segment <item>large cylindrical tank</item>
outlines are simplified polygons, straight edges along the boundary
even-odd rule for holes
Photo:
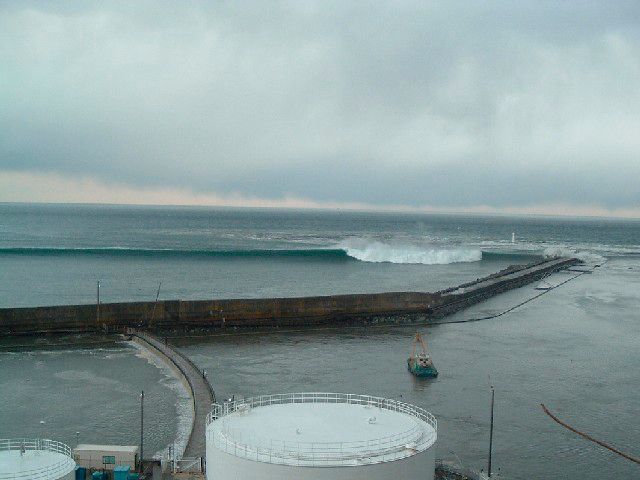
[[[73,478],[76,464],[72,457],[71,449],[66,445],[56,441],[45,439],[0,439],[0,480],[65,480]]]
[[[321,393],[294,393],[262,396],[216,405],[207,418],[206,441],[207,480],[298,480],[302,479],[319,480],[413,480],[417,479],[432,480],[434,473],[434,452],[437,435],[437,420],[428,412],[418,407],[391,399],[351,394]]]

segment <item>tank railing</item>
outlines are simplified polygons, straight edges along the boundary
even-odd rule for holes
[[[363,395],[332,393],[292,393],[260,396],[214,406],[213,410],[207,417],[207,425],[220,418],[235,412],[249,412],[252,408],[271,405],[298,403],[342,403],[367,406],[404,413],[425,422],[434,428],[432,436],[417,424],[408,430],[387,437],[351,442],[289,442],[277,440],[263,440],[250,445],[236,438],[223,423],[221,430],[213,431],[213,441],[215,446],[228,453],[265,462],[306,465],[316,465],[341,463],[350,465],[366,462],[367,458],[374,457],[376,462],[399,458],[413,454],[412,450],[430,446],[437,438],[437,422],[434,416],[422,408],[395,400]]]
[[[310,392],[312,393],[296,393],[265,395],[237,400],[233,402],[226,402],[222,405],[218,404],[214,405],[212,410],[207,416],[207,425],[219,418],[237,411],[258,407],[280,404],[303,403],[341,403],[362,405],[405,413],[423,420],[437,430],[437,422],[434,416],[422,408],[393,399],[356,394],[326,393]]]
[[[28,452],[33,451],[44,451],[56,453],[64,455],[69,458],[63,459],[53,464],[49,464],[44,467],[26,470],[22,470],[18,473],[0,473],[0,480],[19,479],[31,479],[36,480],[40,478],[55,478],[65,475],[69,470],[69,461],[73,461],[71,448],[60,442],[48,439],[0,439],[0,451],[7,451],[11,450]]]
[[[259,447],[260,443],[250,445],[230,440],[218,431],[213,435],[214,445],[221,450],[261,461],[268,461],[274,463],[310,463],[315,464],[323,462],[328,463],[352,463],[356,461],[374,457],[380,459],[391,457],[395,459],[413,454],[413,449],[417,450],[423,442],[421,435],[424,431],[417,431],[417,436],[403,439],[407,442],[401,442],[401,437],[382,439],[376,439],[357,445],[350,443],[337,442],[332,444],[307,442],[303,445],[296,442],[264,443],[265,447]]]
[[[345,448],[344,444],[336,443],[332,446],[309,443],[306,450],[292,442],[284,450],[280,450],[271,445],[263,447],[249,445],[230,441],[220,434],[213,434],[213,445],[219,449],[233,455],[263,462],[292,465],[333,466],[337,464],[344,465],[356,465],[364,463],[378,463],[407,457],[423,449],[417,444],[404,445],[396,443],[392,443],[385,448],[385,445],[373,441],[369,448],[356,450]],[[435,433],[427,439],[435,441]]]
[[[402,432],[393,435],[367,440],[347,442],[308,442],[288,441],[250,437],[250,444],[268,445],[271,450],[287,452],[286,451],[297,450],[302,456],[308,452],[317,453],[324,453],[331,454],[336,452],[340,452],[346,454],[350,452],[359,453],[365,451],[382,451],[386,449],[390,450],[399,447],[406,448],[407,445],[419,443],[424,432],[424,428],[417,424],[411,428]],[[236,443],[241,442],[241,439],[236,439],[233,433],[224,426],[222,431],[216,432],[219,441],[228,441],[232,443]]]

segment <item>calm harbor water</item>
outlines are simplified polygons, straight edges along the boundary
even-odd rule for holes
[[[474,323],[427,326],[379,325],[363,328],[232,334],[173,339],[198,365],[207,370],[220,397],[299,391],[336,391],[388,396],[418,404],[436,415],[439,422],[438,456],[479,468],[487,463],[490,384],[496,387],[496,422],[494,466],[507,478],[638,478],[638,467],[569,433],[546,417],[538,404],[543,403],[569,423],[638,456],[639,452],[640,333],[637,312],[640,296],[640,222],[603,220],[488,217],[125,207],[0,205],[0,307],[93,302],[96,280],[102,280],[104,301],[153,299],[159,281],[163,282],[161,298],[247,297],[396,290],[431,290],[452,285],[543,254],[577,251],[584,258],[605,264],[503,317]],[[105,343],[89,346],[90,337],[25,339],[0,339],[0,429],[3,436],[50,436],[75,445],[77,430],[82,443],[138,443],[139,391],[145,390],[146,451],[159,452],[185,433],[190,415],[183,389],[170,373],[130,344],[104,338]],[[415,329],[425,332],[441,377],[435,380],[419,380],[406,373],[406,359]],[[531,286],[504,294],[449,318],[460,319],[503,310],[537,293]],[[549,280],[558,283],[569,276],[560,272]]]

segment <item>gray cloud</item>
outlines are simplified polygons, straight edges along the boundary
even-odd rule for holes
[[[416,205],[499,206],[565,202],[619,208],[640,204],[640,158],[640,5],[636,2],[314,2],[122,2],[0,3],[0,169],[82,175],[140,186],[164,186],[274,198],[293,195],[314,200]]]

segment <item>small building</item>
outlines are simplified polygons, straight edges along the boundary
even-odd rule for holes
[[[73,451],[73,458],[79,466],[89,469],[98,469],[113,470],[118,466],[129,466],[134,471],[138,463],[139,446],[111,445],[79,444]]]

